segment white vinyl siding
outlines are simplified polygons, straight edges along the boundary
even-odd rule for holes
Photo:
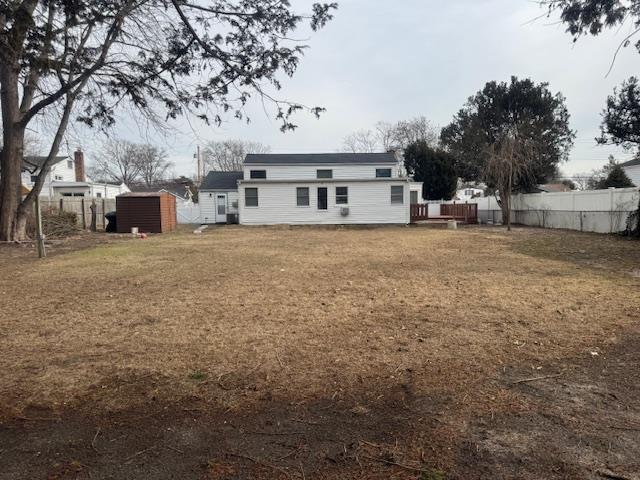
[[[387,164],[353,164],[339,165],[333,164],[312,165],[252,165],[244,167],[244,179],[248,181],[251,177],[250,170],[266,170],[267,180],[317,180],[317,170],[332,170],[332,179],[343,179],[347,180],[360,179],[376,179],[376,169],[385,169],[391,168],[392,178],[398,178],[398,166]]]
[[[336,204],[335,191],[335,183],[314,182],[268,183],[259,185],[259,207],[246,208],[242,205],[240,211],[240,223],[248,225],[301,224],[408,224],[410,220],[409,215],[409,193],[408,182],[400,180],[374,181],[368,182],[347,182],[336,185],[340,187],[348,187],[348,216],[341,216],[341,209],[347,206]],[[391,185],[404,186],[404,204],[391,204],[390,199]],[[301,208],[297,206],[297,188],[309,188],[310,208]],[[318,188],[328,188],[328,210],[318,209]],[[255,188],[256,183],[245,186],[240,183],[240,196],[244,196],[244,188]]]
[[[200,190],[198,197],[198,203],[200,210],[200,218],[202,223],[207,224],[214,224],[216,221],[216,193],[227,193],[227,214],[237,214],[239,210],[238,206],[239,200],[239,196],[238,191],[210,191]]]

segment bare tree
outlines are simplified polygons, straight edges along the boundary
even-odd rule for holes
[[[246,155],[252,153],[270,153],[270,147],[261,143],[241,140],[225,140],[223,141],[210,141],[206,143],[202,154],[205,167],[210,170],[219,171],[241,171],[243,162]]]
[[[382,151],[376,132],[369,130],[361,130],[351,134],[344,138],[343,143],[343,150],[347,152],[356,153],[373,153]]]
[[[439,130],[428,120],[423,115],[406,121],[400,121],[395,125],[394,132],[394,140],[395,145],[398,150],[404,150],[409,145],[418,141],[425,141],[429,147],[436,148],[439,143]]]
[[[375,126],[377,137],[381,147],[384,152],[388,152],[397,149],[396,140],[396,125],[390,122],[380,121]]]
[[[497,142],[490,145],[488,149],[488,157],[485,169],[486,177],[499,193],[499,204],[502,211],[503,223],[507,225],[507,230],[511,230],[512,197],[514,186],[530,175],[532,171],[532,166],[535,161],[535,149],[531,141],[518,135],[518,126],[515,125],[500,137]]]
[[[168,171],[174,164],[168,161],[166,151],[154,146],[146,144],[147,145],[137,145],[135,149],[135,154],[140,171],[139,176],[146,186],[150,187],[165,179]]]
[[[141,164],[138,155],[138,146],[130,142],[115,140],[110,140],[105,142],[100,152],[97,156],[94,163],[89,170],[90,175],[96,180],[116,182],[131,185],[137,181],[141,174]]]
[[[26,236],[26,220],[51,168],[72,118],[92,127],[111,128],[120,112],[133,110],[146,121],[161,124],[164,119],[190,113],[206,122],[221,123],[224,112],[245,119],[245,106],[250,97],[257,95],[274,106],[283,131],[295,129],[290,115],[304,108],[318,116],[323,109],[318,107],[309,108],[273,97],[273,92],[280,88],[279,74],[294,75],[305,46],[292,39],[292,32],[306,21],[313,31],[325,26],[337,4],[315,2],[309,15],[296,14],[288,1],[256,0],[247,1],[235,0],[114,0],[106,2],[95,0],[70,2],[66,0],[3,0],[0,7],[0,94],[3,146],[0,156],[0,240],[20,240]],[[30,193],[23,200],[19,193],[25,132],[41,118],[48,118],[52,137],[46,160]]]
[[[411,144],[421,141],[426,142],[429,147],[436,148],[439,143],[439,133],[437,128],[423,116],[412,119],[393,123],[382,121],[377,123],[374,130],[360,130],[344,138],[342,149],[348,152],[361,153],[384,152],[395,151],[401,153]]]

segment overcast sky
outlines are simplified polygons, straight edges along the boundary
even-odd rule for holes
[[[230,118],[221,128],[209,127],[184,119],[177,125],[175,134],[156,138],[170,153],[177,174],[192,175],[195,171],[194,152],[197,145],[209,140],[240,138],[268,144],[273,152],[333,152],[340,148],[344,137],[353,131],[370,128],[380,120],[395,121],[423,115],[440,127],[446,125],[467,99],[491,80],[507,80],[513,75],[549,83],[552,91],[561,91],[566,97],[573,129],[578,133],[570,161],[561,170],[571,175],[601,167],[611,152],[621,161],[632,155],[618,149],[596,146],[594,138],[599,134],[600,115],[607,97],[621,81],[636,73],[640,56],[632,46],[621,52],[610,75],[606,77],[614,52],[629,30],[611,31],[596,38],[584,37],[576,45],[555,18],[536,18],[545,12],[532,0],[342,0],[333,20],[321,31],[312,35],[307,42],[310,46],[294,78],[285,80],[280,97],[311,105],[324,106],[327,110],[318,121],[312,115],[300,114],[296,117],[297,132],[281,134],[279,123],[259,105],[249,106],[252,122],[248,125]],[[120,136],[132,141],[142,141],[136,129],[124,124],[117,130]],[[300,0],[294,3],[298,10],[307,10],[312,1]],[[89,159],[97,144],[86,142]]]

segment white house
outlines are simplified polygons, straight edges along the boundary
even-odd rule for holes
[[[114,198],[118,195],[130,191],[126,185],[94,182],[86,176],[85,170],[84,155],[80,149],[74,153],[74,160],[67,156],[61,156],[55,157],[40,194],[41,198],[55,199],[62,197],[82,197],[105,198]],[[22,172],[22,183],[25,188],[30,190],[36,182],[36,178],[46,159],[44,156],[29,156],[24,158]]]
[[[250,154],[244,159],[242,172],[211,172],[204,181],[199,194],[202,222],[207,223],[227,222],[227,214],[238,215],[240,223],[246,225],[262,225],[285,224],[293,225],[314,224],[408,224],[410,220],[410,203],[420,203],[422,184],[402,175],[399,162],[393,153],[369,154],[331,153],[327,154]]]
[[[133,192],[150,192],[167,193],[175,197],[177,206],[190,207],[194,206],[193,193],[191,189],[190,184],[185,181],[175,180],[170,180],[168,181],[161,181],[152,186],[140,185],[132,185],[131,187]]]
[[[458,189],[455,195],[455,200],[461,201],[465,202],[477,198],[484,197],[484,189],[476,187],[467,187]]]
[[[200,216],[201,222],[205,224],[224,223],[237,223],[239,197],[238,188],[238,182],[244,178],[243,172],[217,172],[213,171],[208,173],[201,185],[198,192],[198,201],[200,208]]]
[[[640,186],[640,158],[636,158],[636,159],[629,161],[625,163],[621,164],[627,175],[636,186]]]

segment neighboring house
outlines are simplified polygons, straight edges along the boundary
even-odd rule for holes
[[[462,188],[456,191],[455,200],[460,201],[469,201],[473,199],[478,198],[484,197],[484,190],[480,188],[472,187],[465,187],[467,188]]]
[[[80,149],[74,153],[74,160],[67,156],[56,156],[46,177],[40,194],[41,198],[55,199],[63,197],[74,197],[113,198],[120,194],[131,191],[123,184],[101,183],[92,181],[86,177],[85,171],[84,154]],[[30,191],[33,187],[42,166],[47,158],[43,156],[28,156],[23,159],[22,185],[26,191]]]
[[[295,224],[408,224],[410,220],[410,203],[420,203],[422,184],[402,175],[398,159],[393,153],[371,154],[332,153],[328,154],[250,154],[244,159],[242,172],[211,172],[205,179],[200,189],[201,218],[204,223],[226,223],[228,214],[238,214],[240,223],[246,225]]]
[[[621,164],[622,168],[624,169],[626,174],[631,180],[633,184],[640,187],[640,157],[635,159]]]
[[[135,185],[131,188],[133,192],[150,193],[154,192],[161,193],[168,193],[176,198],[176,204],[179,206],[191,206],[193,203],[193,194],[190,188],[189,184],[183,182],[169,181],[161,182],[151,187],[144,185]]]
[[[200,186],[198,199],[200,207],[200,214],[201,222],[205,224],[222,223],[226,223],[229,221],[237,220],[239,196],[238,191],[238,182],[244,178],[243,172],[224,172],[210,171]]]
[[[559,193],[568,192],[572,191],[571,187],[563,183],[555,182],[556,183],[541,184],[536,187],[536,192],[553,193]]]

